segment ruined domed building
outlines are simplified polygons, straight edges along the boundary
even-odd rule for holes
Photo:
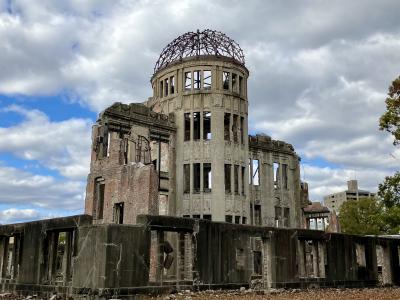
[[[115,103],[102,112],[93,127],[91,161],[85,200],[85,214],[81,215],[0,226],[0,277],[1,291],[46,297],[56,294],[65,298],[86,299],[116,299],[131,298],[138,293],[167,292],[185,289],[192,290],[249,287],[258,290],[274,288],[354,287],[371,286],[379,284],[400,284],[400,239],[395,237],[358,236],[304,229],[303,209],[308,203],[308,185],[300,182],[299,158],[291,145],[264,135],[248,136],[248,95],[247,82],[250,71],[246,68],[243,52],[237,43],[219,31],[188,32],[167,45],[157,61],[151,81],[153,96],[143,103]],[[321,217],[313,212],[312,217]]]
[[[299,159],[291,145],[281,141],[275,141],[265,135],[248,136],[248,102],[247,83],[249,75],[242,50],[236,42],[218,31],[188,32],[174,40],[164,48],[155,66],[151,82],[153,96],[143,104],[126,104],[116,103],[103,112],[93,130],[93,150],[91,172],[89,177],[85,212],[99,221],[131,224],[136,222],[136,213],[147,213],[221,221],[239,224],[263,225],[279,227],[302,227],[301,208],[309,203],[301,203]],[[136,181],[128,181],[145,172],[148,181],[139,188],[149,190],[148,199],[132,187]],[[158,187],[156,178],[151,179],[151,167],[139,169],[131,164],[139,162],[149,166],[153,163],[160,179]],[[145,210],[138,210],[137,205],[146,205]],[[157,188],[159,196],[156,200],[154,193]]]

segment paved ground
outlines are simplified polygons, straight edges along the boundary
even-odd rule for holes
[[[214,299],[223,300],[230,300],[234,299],[245,300],[311,300],[379,300],[395,300],[400,299],[400,288],[375,288],[371,289],[321,289],[302,291],[297,290],[291,291],[277,291],[271,294],[271,293],[262,294],[250,293],[246,291],[242,292],[237,291],[223,292],[180,293],[174,295],[154,297],[148,299],[162,299],[191,300],[189,299],[198,300]]]
[[[180,300],[206,300],[210,299],[227,300],[237,299],[240,300],[319,300],[400,300],[400,287],[398,288],[382,288],[360,289],[319,289],[303,291],[296,290],[292,291],[275,291],[272,293],[259,294],[247,291],[208,291],[196,293],[189,292],[189,291],[176,294],[159,296],[157,297],[139,296],[138,299]],[[8,294],[0,294],[0,299],[9,300],[39,300],[40,298],[30,296],[26,297],[17,297],[7,293]],[[60,299],[55,297],[54,296],[52,300]]]

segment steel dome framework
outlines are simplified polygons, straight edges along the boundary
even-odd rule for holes
[[[154,68],[154,73],[174,62],[179,61],[185,58],[205,55],[209,55],[227,57],[235,60],[245,66],[245,61],[243,52],[238,43],[221,32],[207,29],[201,32],[198,29],[197,32],[188,32],[175,39],[163,49],[158,59]]]

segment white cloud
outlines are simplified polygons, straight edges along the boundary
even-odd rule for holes
[[[84,197],[83,193],[86,182],[57,179],[51,176],[46,176],[34,174],[11,167],[0,165],[0,195],[0,204],[13,206],[20,205],[33,206],[39,208],[51,210],[64,210],[81,212],[84,204]]]
[[[388,85],[398,74],[398,63],[400,59],[400,27],[397,1],[352,1],[345,4],[340,1],[321,2],[295,1],[256,1],[244,6],[242,1],[221,1],[215,2],[171,0],[167,5],[159,1],[41,1],[42,5],[34,5],[29,1],[12,2],[10,7],[0,5],[0,94],[47,95],[67,91],[73,99],[95,111],[99,111],[115,101],[140,102],[151,96],[150,78],[159,53],[173,38],[187,31],[206,28],[221,30],[236,40],[244,48],[249,75],[250,128],[254,131],[264,131],[273,137],[294,144],[298,153],[306,160],[321,158],[336,165],[341,169],[332,169],[337,178],[353,170],[366,175],[360,179],[371,185],[400,167],[398,149],[393,148],[390,138],[377,130],[379,116],[384,110],[384,100]],[[40,111],[25,111],[13,106],[9,108],[24,115],[26,120],[10,128],[0,128],[0,151],[12,152],[24,159],[35,160],[69,178],[84,178],[88,169],[90,138],[89,121],[74,118],[63,122],[53,122]],[[321,179],[320,184],[314,180],[311,186],[314,197],[320,198],[325,183],[326,190],[336,188],[338,183]],[[40,123],[51,129],[43,132]],[[317,168],[315,172],[325,174],[323,169]]]
[[[10,152],[19,157],[26,160],[37,160],[44,166],[51,169],[56,170],[62,175],[68,178],[77,179],[85,178],[88,173],[89,168],[91,137],[91,120],[72,118],[64,121],[56,122],[52,122],[47,115],[38,110],[29,110],[17,105],[11,105],[0,111],[0,115],[5,115],[10,112],[18,113],[25,119],[21,122],[11,127],[0,127],[0,152]]]

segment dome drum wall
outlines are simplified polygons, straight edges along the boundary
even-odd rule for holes
[[[174,63],[156,73],[152,78],[153,96],[150,105],[156,110],[165,114],[173,113],[177,124],[176,147],[176,215],[205,218],[211,218],[216,221],[228,221],[246,223],[249,217],[248,176],[248,114],[247,85],[248,71],[243,65],[229,59],[210,57],[190,58],[181,63]]]

